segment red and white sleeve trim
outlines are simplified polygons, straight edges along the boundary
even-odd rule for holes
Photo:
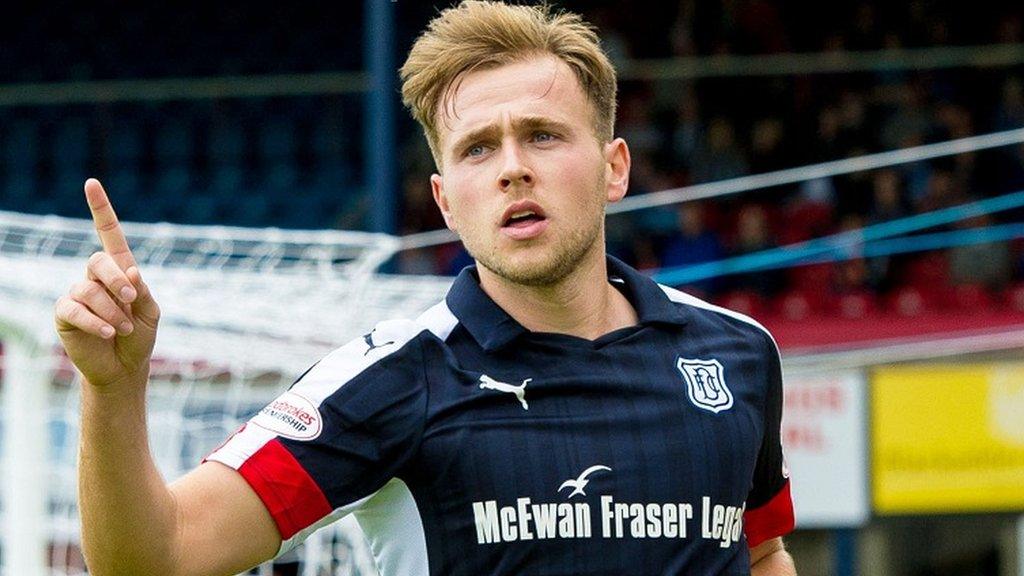
[[[261,499],[278,527],[282,540],[286,540],[333,512],[326,497],[317,484],[296,459],[278,440],[274,439],[268,442],[241,465],[238,470]]]
[[[795,525],[795,520],[789,480],[787,480],[783,487],[766,503],[756,508],[748,510],[744,513],[744,529],[747,539],[748,547],[752,548],[767,540],[785,535],[792,531]]]

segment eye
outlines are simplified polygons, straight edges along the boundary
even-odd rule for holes
[[[550,142],[555,140],[555,136],[548,132],[538,132],[534,134],[533,139],[536,142],[544,143],[546,142]]]
[[[489,149],[489,147],[483,144],[475,144],[468,147],[465,152],[465,156],[470,157],[477,157],[481,156],[486,153]]]

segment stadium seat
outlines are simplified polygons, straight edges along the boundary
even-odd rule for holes
[[[136,168],[121,165],[113,169],[108,175],[102,175],[101,179],[109,193],[119,196],[136,195],[142,193],[142,179],[139,170]]]
[[[995,302],[993,297],[984,285],[978,284],[964,284],[953,287],[951,291],[951,295],[950,306],[960,310],[971,311],[975,313],[986,313],[992,311]]]
[[[235,210],[233,217],[227,218],[237,225],[246,226],[267,226],[269,222],[269,218],[271,214],[271,208],[270,203],[267,197],[262,195],[245,195],[240,198],[238,203],[233,207]]]
[[[833,272],[831,263],[821,263],[817,264],[801,265],[789,269],[789,275],[790,285],[797,289],[804,291],[826,293],[832,289]]]
[[[270,162],[290,161],[294,159],[296,150],[295,127],[291,122],[277,118],[262,124],[259,129],[259,155],[262,162]]]
[[[785,245],[804,241],[824,235],[831,230],[833,209],[831,205],[823,202],[808,200],[801,200],[790,207],[786,210],[783,220],[777,228],[780,244]]]
[[[232,120],[215,122],[211,126],[207,137],[206,156],[216,165],[239,166],[244,162],[246,153],[246,142],[244,129]]]
[[[1008,289],[1005,294],[1005,301],[1011,309],[1017,312],[1024,313],[1024,282],[1019,282]]]
[[[311,180],[311,187],[321,196],[336,196],[347,193],[345,191],[353,186],[353,177],[352,172],[348,165],[338,159],[318,165],[313,172]]]
[[[765,302],[763,298],[754,291],[734,291],[726,294],[718,299],[718,303],[725,308],[753,317],[759,317],[765,313]]]
[[[54,169],[59,172],[66,172],[83,171],[90,155],[90,138],[89,125],[87,119],[83,117],[70,116],[58,123],[53,134],[51,148]]]
[[[194,130],[190,123],[185,122],[178,118],[170,117],[161,122],[156,131],[154,143],[154,151],[159,165],[180,165],[193,160],[194,148],[193,142]]]
[[[273,194],[279,194],[290,195],[294,193],[295,185],[298,180],[298,173],[294,164],[290,161],[285,160],[274,163],[268,166],[261,179],[261,185],[269,190]]]
[[[87,215],[83,201],[83,186],[88,174],[84,163],[80,166],[67,165],[58,167],[51,181],[51,189],[55,205],[55,213],[63,216],[80,217]]]
[[[105,154],[109,163],[116,167],[133,168],[137,166],[143,153],[144,143],[142,132],[137,122],[127,119],[116,119],[108,131],[105,141]]]
[[[123,215],[122,217],[126,220],[145,222],[155,222],[167,219],[166,212],[164,209],[164,202],[151,196],[146,196],[140,193],[130,195],[126,202],[119,202],[118,209]],[[140,191],[146,188],[141,186]]]
[[[231,198],[243,192],[243,185],[245,181],[245,173],[239,165],[233,164],[222,164],[214,167],[213,171],[210,175],[208,185],[208,189],[210,193],[222,198]]]
[[[888,296],[886,309],[903,317],[914,317],[929,314],[943,308],[942,302],[943,298],[940,291],[927,289],[920,286],[906,285],[896,289]]]
[[[822,292],[799,288],[795,288],[783,294],[774,300],[773,305],[775,313],[788,320],[798,321],[807,319],[818,315],[827,310],[828,306],[827,292]]]
[[[926,290],[939,286],[949,286],[949,265],[945,252],[936,251],[921,255],[908,263],[904,271],[904,282],[909,285],[920,287]]]
[[[837,297],[834,302],[834,312],[838,315],[844,318],[855,319],[860,319],[872,316],[878,313],[879,307],[877,296],[873,292],[866,290],[842,294]]]
[[[188,202],[188,213],[187,215],[188,223],[206,225],[222,223],[221,203],[217,197],[209,194],[190,194]]]
[[[325,163],[338,162],[345,157],[345,152],[348,147],[348,137],[336,115],[326,114],[313,128],[311,139],[313,153],[318,163]]]
[[[4,210],[23,211],[31,211],[32,200],[37,194],[39,184],[34,171],[19,171],[7,170],[6,178],[0,184],[2,191],[0,195],[0,205]]]
[[[39,126],[34,119],[24,118],[13,119],[7,128],[0,161],[10,170],[16,172],[23,172],[34,171],[38,165],[40,142]]]
[[[187,192],[192,183],[192,177],[191,172],[186,165],[177,165],[166,167],[156,174],[154,189],[159,195],[179,196]]]

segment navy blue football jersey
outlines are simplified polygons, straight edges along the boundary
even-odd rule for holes
[[[383,576],[573,575],[578,576],[749,574],[749,547],[793,530],[793,510],[780,441],[782,386],[778,349],[767,331],[752,320],[659,284],[609,257],[609,282],[625,295],[638,313],[639,323],[592,340],[526,330],[483,292],[471,267],[458,276],[445,299],[413,321],[387,321],[325,357],[207,458],[237,469],[264,502],[281,532],[282,554],[319,527],[350,513],[357,517]]]

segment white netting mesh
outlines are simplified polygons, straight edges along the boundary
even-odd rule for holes
[[[287,387],[309,365],[335,347],[371,329],[381,319],[414,316],[442,298],[450,282],[449,278],[377,275],[374,271],[396,251],[398,240],[386,235],[332,231],[300,232],[125,223],[124,228],[143,273],[163,310],[154,357],[149,409],[152,449],[166,478],[175,478],[188,470],[252,414]],[[84,573],[78,548],[75,464],[78,425],[77,386],[70,364],[61,354],[52,326],[53,302],[83,276],[86,257],[100,248],[90,221],[0,213],[0,340],[16,334],[32,343],[39,357],[32,362],[52,385],[45,408],[48,436],[46,499],[51,575]],[[259,574],[368,574],[373,562],[349,523],[322,531],[291,557],[260,568]],[[15,430],[5,431],[4,442],[16,442]],[[5,377],[4,393],[20,383]]]

